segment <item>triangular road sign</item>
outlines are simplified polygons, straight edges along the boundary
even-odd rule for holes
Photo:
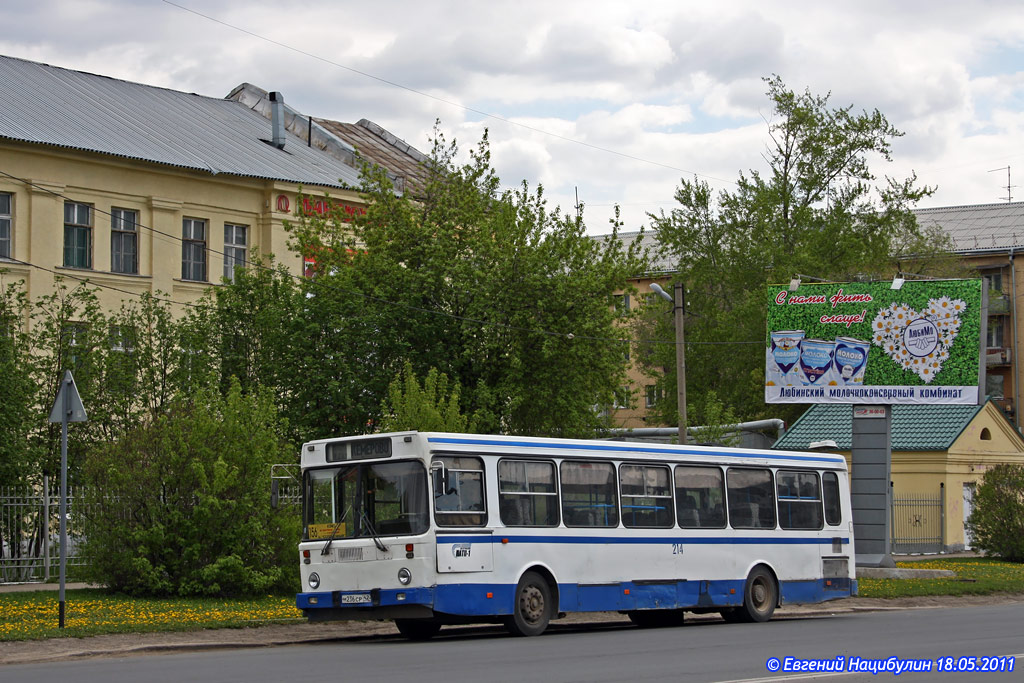
[[[61,387],[58,393],[49,417],[49,421],[59,423],[64,421],[71,422],[87,422],[87,415],[79,393],[70,370],[67,370],[61,383]]]

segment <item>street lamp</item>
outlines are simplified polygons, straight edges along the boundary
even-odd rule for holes
[[[674,312],[676,347],[677,381],[678,425],[678,438],[680,444],[687,444],[686,387],[685,362],[684,325],[685,295],[682,283],[675,283],[675,299],[656,283],[651,283],[650,288],[658,295],[673,304]]]

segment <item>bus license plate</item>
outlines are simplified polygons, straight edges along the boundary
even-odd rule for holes
[[[358,594],[343,594],[341,597],[341,604],[354,604],[371,603],[371,597],[369,593],[360,593]]]

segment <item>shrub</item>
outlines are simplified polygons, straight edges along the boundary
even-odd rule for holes
[[[975,493],[973,511],[968,522],[968,527],[973,537],[973,545],[988,555],[998,556],[1010,561],[1024,562],[1024,466],[1003,464],[996,466],[986,471]]]
[[[243,396],[236,380],[225,397],[204,388],[192,396],[175,398],[166,414],[128,433],[124,438],[88,453],[84,472],[88,486],[83,506],[89,579],[115,590],[134,595],[194,595],[247,596],[296,587],[298,522],[294,511],[271,510],[269,500],[270,465],[294,460],[295,452],[278,437],[282,430],[270,394],[266,390]]]

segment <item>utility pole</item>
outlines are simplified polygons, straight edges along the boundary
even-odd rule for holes
[[[676,283],[674,289],[675,297],[670,295],[656,283],[649,285],[653,291],[664,299],[673,303],[675,332],[677,381],[678,429],[678,439],[680,444],[687,444],[686,382],[685,359],[685,339],[684,335],[685,315],[685,291],[682,283]]]

